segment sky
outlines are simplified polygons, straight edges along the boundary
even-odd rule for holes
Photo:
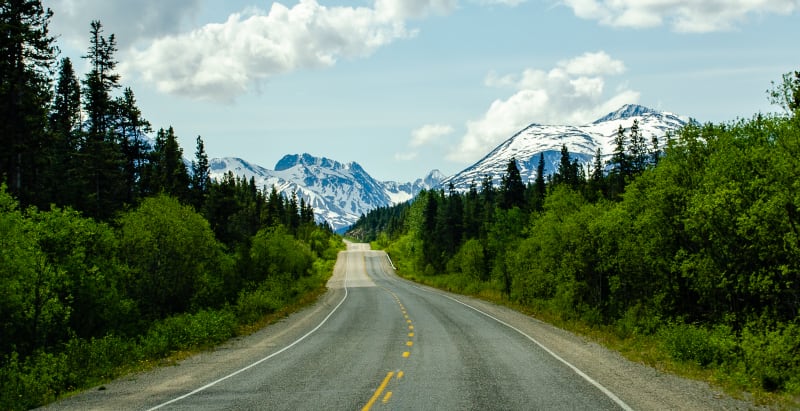
[[[121,86],[132,88],[145,118],[157,129],[173,126],[186,157],[194,158],[196,136],[202,136],[209,157],[238,157],[270,169],[286,154],[308,153],[346,163],[357,162],[377,180],[412,181],[436,169],[449,176],[471,165],[529,123],[584,125],[630,102],[708,122],[723,122],[781,110],[768,102],[766,90],[786,72],[800,69],[800,0],[309,0],[277,2],[250,0],[42,0],[54,13],[49,30],[57,36],[62,57],[71,58],[80,76],[85,75],[90,21],[100,20],[107,35],[116,35]]]

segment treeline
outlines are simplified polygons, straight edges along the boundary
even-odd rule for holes
[[[47,26],[53,14],[37,0],[16,0],[0,2],[0,195],[0,409],[25,409],[41,405],[68,391],[104,381],[140,363],[169,356],[173,351],[201,347],[228,339],[247,326],[324,286],[341,243],[329,226],[315,224],[313,209],[295,195],[287,196],[229,173],[218,181],[209,179],[209,165],[202,138],[198,137],[194,159],[188,166],[172,126],[157,130],[152,145],[147,135],[154,132],[138,107],[132,89],[122,89],[116,69],[114,35],[105,36],[101,22],[91,22],[87,54],[90,70],[79,80],[69,59],[56,60],[57,51]]]
[[[721,124],[689,124],[671,137],[662,152],[638,150],[642,141],[635,126],[618,134],[618,146],[608,165],[596,160],[594,167],[582,173],[565,151],[557,174],[523,186],[515,162],[511,161],[499,187],[492,186],[490,176],[462,193],[453,189],[423,192],[411,205],[394,210],[380,209],[355,226],[365,234],[372,230],[364,225],[386,221],[399,212],[405,221],[401,228],[383,230],[383,239],[401,272],[447,288],[470,293],[494,293],[531,309],[613,330],[619,337],[656,336],[665,352],[680,361],[688,361],[716,370],[718,377],[742,388],[800,392],[800,178],[800,73],[790,73],[773,93],[788,111],[789,116],[763,116]]]

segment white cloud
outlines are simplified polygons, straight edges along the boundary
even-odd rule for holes
[[[383,18],[391,21],[402,20],[410,18],[420,18],[425,17],[431,14],[446,14],[452,12],[457,6],[457,0],[376,0],[375,7],[377,14]]]
[[[441,142],[442,138],[452,134],[455,130],[452,126],[444,124],[428,124],[411,131],[411,139],[407,145],[413,150],[406,152],[395,154],[395,160],[408,161],[416,159],[420,153],[415,150],[427,145]]]
[[[412,147],[418,147],[432,143],[440,138],[451,134],[454,130],[452,126],[441,124],[428,124],[412,131],[412,138],[409,144]]]
[[[498,76],[494,71],[488,75],[485,82],[487,86],[512,87],[516,91],[508,98],[495,100],[481,118],[467,122],[467,130],[460,143],[446,156],[449,160],[461,163],[469,163],[492,148],[533,122],[548,124],[585,124],[628,103],[636,103],[640,93],[621,87],[611,97],[605,93],[606,77],[622,74],[625,70],[623,62],[612,58],[603,51],[590,53],[559,62],[551,70],[526,69],[519,75]]]
[[[619,0],[561,0],[561,3],[571,8],[576,16],[585,19],[597,20],[602,24],[617,27],[646,28],[661,26],[667,22],[675,31],[700,33],[733,29],[752,15],[771,14],[789,15],[800,9],[800,1],[795,0]]]
[[[324,7],[315,0],[302,0],[291,8],[275,2],[268,12],[254,9],[247,14],[240,13],[232,14],[224,23],[207,25],[188,33],[163,37],[152,42],[146,49],[135,51],[121,70],[137,72],[146,80],[155,84],[160,91],[201,99],[229,101],[255,87],[269,77],[303,68],[316,68],[333,66],[339,58],[353,58],[366,56],[397,39],[413,36],[414,32],[405,28],[405,19],[450,10],[454,0],[416,0],[408,2],[397,0],[378,0],[374,8],[362,7]]]
[[[106,36],[114,33],[120,50],[124,50],[140,41],[146,41],[166,35],[176,33],[184,28],[183,24],[196,16],[200,7],[200,0],[148,0],[126,1],[92,0],[43,0],[43,5],[52,9],[54,13],[51,28],[51,33],[59,35],[70,44],[79,49],[88,49],[90,24],[92,20],[100,20],[106,31]]]

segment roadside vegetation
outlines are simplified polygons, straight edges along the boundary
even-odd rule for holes
[[[209,166],[202,139],[198,135],[194,161],[187,167],[173,128],[159,129],[153,145],[144,136],[153,130],[138,108],[131,88],[121,89],[114,59],[116,43],[97,20],[87,27],[89,71],[80,80],[68,58],[57,62],[54,41],[47,28],[51,15],[38,0],[3,1],[0,13],[3,34],[0,44],[0,254],[0,410],[31,409],[70,393],[190,352],[205,349],[261,325],[322,291],[342,243],[329,226],[315,224],[313,210],[294,195],[285,196],[228,173],[221,181],[209,180]]]
[[[765,400],[800,404],[800,163],[800,72],[786,74],[768,95],[786,111],[783,115],[758,115],[721,124],[690,124],[671,136],[663,150],[646,143],[635,122],[618,132],[617,147],[607,164],[598,155],[593,167],[583,171],[564,148],[557,174],[523,185],[515,161],[510,162],[499,188],[491,185],[492,175],[461,193],[454,189],[425,191],[410,204],[377,210],[363,217],[349,233],[388,251],[403,276],[445,289],[480,296],[509,305],[603,341],[641,362],[713,381],[735,392],[751,392]]]

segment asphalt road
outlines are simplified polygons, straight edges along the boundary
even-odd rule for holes
[[[631,409],[613,393],[643,382],[640,376],[627,377],[628,369],[600,377],[608,388],[586,374],[603,374],[606,360],[595,356],[593,346],[550,330],[551,337],[532,335],[538,326],[522,315],[513,324],[497,318],[490,306],[416,285],[396,276],[384,252],[370,251],[366,245],[352,244],[340,255],[327,293],[316,305],[254,335],[229,343],[217,350],[188,359],[178,365],[136,375],[51,405],[49,409],[220,410],[371,410],[389,409],[412,410],[578,410]],[[655,383],[637,404],[637,408],[688,406],[692,403],[669,404],[670,394],[658,392]],[[585,359],[575,365],[557,354],[560,341],[567,341],[588,352],[575,357]],[[592,373],[584,373],[584,368],[593,368]]]

